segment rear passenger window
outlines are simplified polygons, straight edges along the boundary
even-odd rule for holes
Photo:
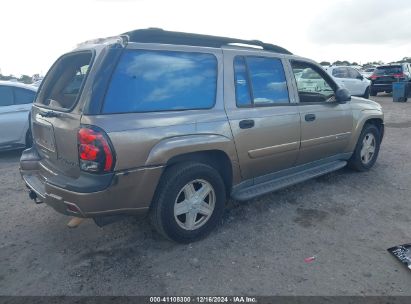
[[[0,86],[0,106],[8,106],[13,105],[13,92],[11,87],[7,86]]]
[[[289,103],[289,98],[287,85],[283,66],[280,59],[274,58],[255,57],[249,56],[245,57],[237,56],[234,61],[236,96],[237,105],[240,107],[253,105],[258,106],[286,103]]]
[[[15,104],[28,104],[33,102],[35,96],[35,92],[28,90],[18,88],[14,88],[15,98]]]
[[[217,61],[215,56],[211,54],[165,51],[127,50],[123,55],[114,73],[104,102],[103,113],[119,113],[198,109],[206,109],[214,106],[216,95],[217,73]]]

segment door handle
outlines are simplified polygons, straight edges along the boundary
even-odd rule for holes
[[[254,127],[255,123],[254,120],[243,120],[239,122],[239,126],[241,129],[245,129]]]
[[[316,118],[315,114],[306,114],[305,117],[305,119],[307,122],[314,121]]]

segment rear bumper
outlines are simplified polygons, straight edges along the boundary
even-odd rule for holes
[[[380,92],[387,91],[392,91],[392,83],[387,83],[385,84],[372,84],[372,90]]]
[[[67,186],[62,184],[57,185],[56,181],[51,177],[45,177],[41,169],[40,162],[42,161],[36,157],[36,153],[32,153],[32,158],[26,157],[20,161],[20,170],[22,177],[28,188],[36,194],[38,201],[41,201],[52,207],[57,211],[63,214],[81,217],[94,217],[107,215],[124,214],[141,214],[147,212],[151,202],[154,192],[163,170],[163,166],[140,168],[114,173],[110,183],[103,189],[96,191],[84,192],[74,191],[71,189],[82,189],[81,185],[76,186],[75,181],[71,181],[71,185]],[[62,180],[61,176],[58,181],[60,184]],[[82,179],[76,179],[81,183]]]

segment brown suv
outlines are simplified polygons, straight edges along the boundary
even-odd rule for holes
[[[378,103],[361,98],[351,98],[345,89],[341,89],[323,69],[313,61],[295,56],[283,48],[261,42],[165,31],[158,29],[135,30],[120,36],[83,43],[75,50],[59,58],[49,71],[38,92],[31,116],[34,147],[23,152],[21,159],[21,174],[30,190],[30,197],[37,202],[44,202],[63,214],[94,219],[101,224],[109,217],[125,214],[139,214],[149,212],[152,222],[162,235],[179,242],[191,242],[207,234],[220,221],[227,199],[245,200],[348,166],[360,171],[368,170],[375,163],[384,131],[383,114]],[[311,82],[299,77],[303,72],[317,75]]]

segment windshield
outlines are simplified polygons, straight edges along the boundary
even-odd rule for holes
[[[301,77],[301,78],[306,79],[321,79],[320,75],[313,70],[311,69],[305,69],[302,74]]]

